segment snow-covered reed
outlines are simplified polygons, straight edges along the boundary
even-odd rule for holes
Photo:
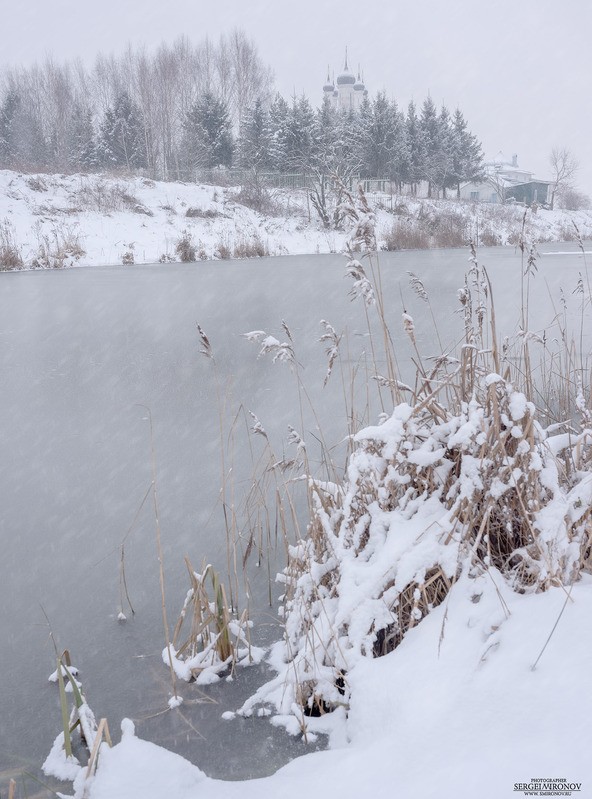
[[[89,782],[96,770],[101,750],[104,746],[111,747],[112,743],[107,719],[103,718],[97,723],[95,716],[82,691],[82,684],[77,680],[78,669],[71,665],[69,652],[66,650],[56,658],[57,668],[49,677],[49,682],[58,682],[62,715],[63,728],[54,741],[50,752],[43,764],[42,769],[46,775],[60,780],[73,782],[76,797],[86,797]],[[80,743],[73,745],[72,735],[78,727]],[[67,692],[71,694],[74,700],[72,710],[68,710]],[[85,764],[81,764],[80,758],[85,759]]]
[[[472,246],[469,271],[458,293],[463,330],[458,349],[428,360],[418,351],[413,318],[403,309],[402,326],[413,348],[416,373],[413,387],[401,381],[380,283],[373,215],[362,193],[357,199],[348,194],[345,214],[352,222],[347,271],[354,282],[352,294],[378,315],[380,335],[371,334],[372,363],[386,362],[387,375],[374,374],[376,387],[390,391],[390,407],[377,423],[356,432],[343,479],[322,480],[307,472],[311,516],[307,531],[288,550],[288,563],[279,578],[285,586],[282,610],[286,633],[271,655],[278,676],[259,690],[239,711],[249,716],[259,703],[276,707],[276,721],[294,732],[306,731],[305,716],[319,716],[349,706],[348,674],[361,659],[383,656],[397,647],[409,630],[446,599],[453,584],[462,576],[472,580],[495,568],[515,593],[541,592],[555,585],[568,589],[591,564],[592,500],[592,421],[590,411],[589,365],[583,355],[583,316],[591,295],[586,277],[578,282],[582,296],[579,342],[573,343],[566,317],[558,314],[556,335],[563,344],[563,352],[551,355],[546,345],[547,334],[529,332],[528,289],[536,268],[536,254],[522,239],[523,262],[521,327],[513,340],[498,336],[491,283]],[[338,357],[338,339],[327,327],[330,344],[330,372]],[[428,299],[420,279],[412,274],[412,288]],[[272,349],[279,360],[280,341]]]
[[[228,602],[224,585],[211,565],[204,565],[201,572],[197,574],[186,557],[191,584],[172,637],[173,663],[176,675],[181,679],[204,684],[216,681],[221,673],[229,670],[234,671],[236,666],[260,662],[264,651],[252,646],[249,637],[250,622],[245,609],[239,618],[233,614]],[[185,641],[180,640],[183,624],[187,618],[190,624],[190,630]],[[168,651],[163,649],[163,660],[168,665]],[[208,589],[208,577],[211,582],[211,595]]]

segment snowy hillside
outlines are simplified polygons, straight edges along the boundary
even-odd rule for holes
[[[271,191],[265,215],[241,203],[239,189],[180,183],[156,182],[140,178],[116,178],[97,175],[46,176],[0,171],[0,269],[147,263],[294,254],[342,252],[347,235],[341,230],[324,228],[305,191]],[[377,209],[377,235],[379,247],[386,249],[403,249],[464,246],[470,237],[483,245],[516,244],[524,221],[530,238],[539,241],[561,241],[575,238],[574,221],[584,239],[592,236],[592,212],[545,211],[525,212],[523,208],[409,199],[375,194],[368,198]]]

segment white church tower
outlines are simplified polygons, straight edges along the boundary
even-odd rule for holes
[[[368,96],[368,92],[361,78],[359,68],[357,78],[349,71],[347,49],[346,47],[345,55],[344,70],[338,75],[335,86],[331,79],[328,70],[326,83],[323,87],[323,92],[324,96],[328,96],[333,108],[340,112],[359,111],[364,98]]]

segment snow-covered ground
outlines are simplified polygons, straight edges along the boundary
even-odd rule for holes
[[[592,662],[589,619],[592,613],[592,580],[586,578],[568,594],[560,587],[538,595],[519,595],[509,589],[499,573],[492,569],[475,579],[463,578],[452,588],[449,598],[410,632],[397,650],[386,657],[361,661],[348,677],[352,685],[352,706],[348,722],[343,722],[336,748],[297,759],[271,777],[244,782],[224,782],[207,778],[208,763],[193,764],[134,735],[132,722],[124,721],[122,741],[111,750],[104,746],[98,771],[90,790],[90,799],[159,799],[166,795],[181,799],[225,799],[231,797],[270,799],[301,798],[313,789],[328,799],[398,796],[407,799],[499,799],[526,794],[515,785],[540,780],[565,781],[575,786],[573,796],[592,796],[592,769],[589,758],[592,697],[588,688]],[[562,616],[534,671],[534,665],[563,609]]]
[[[259,255],[326,253],[343,251],[346,235],[343,231],[324,229],[304,191],[272,191],[273,211],[263,215],[239,202],[237,189],[192,184],[156,182],[141,178],[108,177],[97,175],[29,175],[0,170],[0,245],[15,249],[24,267],[150,263],[182,260],[180,248],[194,247],[191,260]],[[374,195],[369,198],[377,208],[377,230],[379,246],[390,237],[394,223],[433,232],[440,214],[465,220],[470,235],[486,245],[516,243],[524,218],[524,208],[480,205]],[[592,212],[527,211],[528,236],[539,241],[559,241],[574,237],[574,220],[583,238],[592,237]],[[400,246],[422,246],[408,244],[408,236]]]

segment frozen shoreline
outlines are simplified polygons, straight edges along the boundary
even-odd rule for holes
[[[348,723],[342,721],[349,743],[341,747],[300,757],[270,777],[242,782],[215,781],[184,759],[134,736],[132,722],[125,722],[123,740],[111,750],[104,748],[98,773],[90,787],[90,799],[156,799],[168,794],[178,799],[201,799],[301,797],[314,785],[323,785],[323,794],[330,799],[395,795],[425,799],[438,796],[454,799],[501,799],[514,795],[514,784],[531,780],[531,775],[561,773],[569,782],[582,783],[580,797],[592,796],[592,774],[587,764],[588,721],[592,700],[585,688],[592,663],[592,650],[583,632],[592,611],[592,583],[588,577],[574,587],[569,604],[545,654],[533,672],[532,667],[565,601],[565,592],[559,588],[537,595],[521,596],[509,590],[495,570],[475,580],[462,579],[452,590],[449,601],[431,612],[391,655],[362,663],[351,676],[356,690]],[[477,581],[484,594],[476,606],[473,591]],[[444,622],[444,638],[439,644]],[[200,765],[207,773],[207,762]]]

